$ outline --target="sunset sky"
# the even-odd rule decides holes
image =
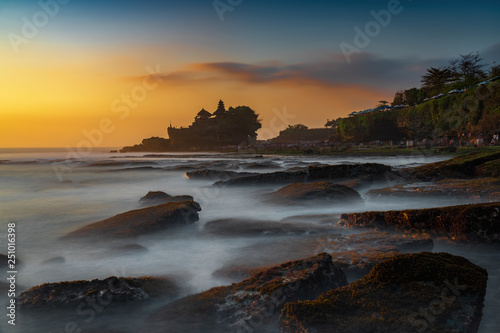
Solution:
[[[144,138],[154,136],[167,137],[166,130],[170,123],[175,126],[188,126],[201,108],[214,111],[220,98],[229,106],[248,105],[261,115],[264,129],[259,139],[275,135],[289,124],[303,123],[311,127],[323,127],[327,119],[345,116],[350,112],[373,107],[382,99],[391,101],[397,90],[420,86],[420,79],[427,67],[447,65],[448,60],[477,50],[488,65],[500,60],[500,1],[432,1],[428,0],[376,1],[313,0],[305,1],[222,0],[108,1],[59,0],[19,1],[0,0],[0,147],[74,147],[90,136],[98,147],[119,147],[138,143]],[[355,40],[356,27],[369,35],[367,40]],[[347,59],[341,45],[357,48]],[[380,23],[376,23],[373,13],[378,13]]]

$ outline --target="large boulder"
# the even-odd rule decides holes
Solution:
[[[280,184],[287,184],[297,182],[303,182],[307,181],[307,171],[303,170],[289,172],[287,171],[282,171],[269,173],[265,173],[240,177],[223,181],[218,181],[213,185],[220,186],[252,186],[257,185]]]
[[[114,216],[105,220],[88,225],[68,234],[67,237],[94,237],[98,238],[121,237],[132,237],[150,233],[167,229],[181,225],[191,224],[199,220],[198,213],[201,209],[199,203],[192,201],[187,201],[183,202],[172,202],[150,207],[134,210]]]
[[[368,275],[346,287],[328,291],[315,300],[311,301],[289,302],[284,307],[279,321],[282,333],[304,333],[308,332],[323,333],[364,333],[379,332],[390,333],[411,332],[476,333],[480,324],[488,274],[486,270],[473,264],[464,258],[444,253],[435,253],[424,252],[416,254],[407,254],[398,256],[376,265]]]
[[[327,201],[332,203],[363,202],[358,192],[344,185],[337,184],[327,181],[322,182],[308,183],[297,183],[291,184],[277,191],[272,194],[273,201],[281,203],[294,204],[301,202],[307,202],[311,201],[324,203],[322,202]]]
[[[208,291],[172,302],[156,313],[148,319],[144,332],[165,332],[165,328],[172,332],[240,332],[252,331],[265,332],[270,326],[277,330],[277,321],[280,310],[287,301],[313,299],[319,296],[322,292],[344,286],[348,284],[342,271],[333,265],[331,256],[323,253],[313,257],[301,260],[289,262],[260,272],[251,278],[230,286],[212,288]]]
[[[466,205],[425,209],[420,209],[397,211],[373,212],[342,214],[339,224],[348,227],[366,227],[382,229],[396,229],[405,232],[426,232],[447,237],[451,240],[465,242],[472,242],[476,241],[485,242],[500,242],[500,202],[493,203]]]
[[[43,309],[56,308],[60,308],[70,306],[77,306],[81,304],[89,304],[96,302],[103,304],[110,304],[111,302],[126,303],[137,301],[143,301],[149,298],[162,297],[173,297],[177,295],[179,290],[175,283],[168,279],[164,278],[140,277],[142,278],[118,278],[113,276],[102,280],[97,279],[90,281],[68,281],[56,283],[48,283],[36,286],[20,294],[16,301],[21,309],[32,309],[39,308]]]

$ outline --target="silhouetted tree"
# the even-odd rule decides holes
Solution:
[[[382,101],[379,101],[381,107],[382,106],[386,106],[389,102],[384,100],[380,100]]]
[[[306,125],[302,124],[297,124],[295,125],[288,125],[288,126],[284,131],[284,132],[291,131],[297,131],[306,130],[309,128]]]
[[[397,105],[401,105],[405,103],[404,98],[404,91],[402,90],[398,90],[400,91],[397,91],[394,97],[394,99],[392,103],[390,104],[393,106]]]
[[[479,55],[478,53],[470,53],[465,55],[460,55],[460,58],[456,59],[450,61],[451,68],[457,80],[465,83],[466,84],[473,84],[485,77],[486,74],[483,69],[487,65],[481,62],[484,60]]]
[[[453,81],[454,77],[454,73],[451,69],[447,67],[443,68],[438,68],[430,67],[426,72],[422,78],[421,83],[422,81],[422,86],[429,94],[433,95],[438,93],[449,83]]]

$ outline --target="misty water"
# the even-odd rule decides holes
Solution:
[[[113,154],[105,152],[96,152],[68,159],[67,150],[2,150],[0,152],[0,193],[1,235],[7,234],[7,223],[16,223],[16,254],[19,261],[16,285],[18,293],[43,283],[64,281],[102,279],[111,276],[134,277],[148,276],[169,277],[178,282],[184,295],[193,294],[217,286],[234,282],[212,274],[217,270],[235,265],[266,265],[306,257],[322,251],[320,238],[306,234],[298,235],[247,235],[243,233],[232,237],[222,237],[204,232],[204,225],[208,222],[221,219],[269,221],[301,225],[308,224],[313,228],[324,228],[327,235],[353,232],[336,226],[340,214],[373,210],[393,210],[444,206],[465,203],[456,199],[406,199],[396,198],[384,201],[366,199],[363,204],[341,205],[278,206],[267,202],[266,195],[282,187],[277,185],[223,188],[211,186],[215,180],[188,180],[184,172],[202,168],[234,171],[263,172],[277,171],[314,164],[338,164],[364,162],[382,163],[397,168],[420,165],[451,158],[447,156],[416,155],[395,157],[341,157],[267,156],[227,154],[149,154],[143,153]],[[60,237],[81,227],[127,211],[143,207],[138,200],[149,191],[163,191],[171,195],[192,195],[202,208],[199,221],[183,228],[128,240],[99,243],[68,242]],[[462,246],[436,242],[434,252],[444,251],[463,256],[488,270],[489,275],[488,286],[480,333],[498,332],[497,310],[500,306],[500,270],[498,266],[500,255],[497,251],[485,246]],[[74,316],[79,329],[90,332],[97,327],[105,327],[122,332],[139,332],[141,324],[154,309],[172,300],[164,299],[126,313],[117,312],[112,306],[97,311],[91,321],[86,313]],[[4,313],[0,322],[0,332],[64,332],[66,323],[57,313],[38,315],[17,310],[16,327],[8,325]],[[129,244],[142,245],[148,251],[119,253],[110,249]],[[0,253],[5,254],[7,250],[6,237],[2,236]],[[8,301],[6,292],[1,292],[0,301],[4,304]],[[368,188],[359,192],[363,197]],[[74,315],[75,309],[66,309]],[[293,244],[310,244],[302,247]]]

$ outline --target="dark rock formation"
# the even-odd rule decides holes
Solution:
[[[391,171],[391,167],[385,165],[373,163],[366,163],[364,164],[348,164],[320,166],[310,166],[305,170],[291,171],[284,171],[260,174],[232,179],[222,182],[217,182],[216,185],[227,186],[261,185],[264,184],[289,184],[299,182],[312,182],[324,180],[342,180],[370,176],[374,179],[384,179]]]
[[[277,191],[272,194],[273,201],[281,203],[294,204],[301,202],[307,202],[311,200],[323,203],[327,201],[334,204],[338,203],[355,202],[363,202],[358,192],[346,186],[332,183],[333,182],[323,181],[325,182],[305,183],[297,183],[291,184]]]
[[[144,331],[149,333],[164,332],[166,327],[172,332],[233,332],[250,330],[264,333],[269,326],[277,328],[277,317],[282,306],[289,301],[309,299],[314,299],[324,291],[344,286],[348,284],[342,271],[332,264],[332,258],[326,254],[321,254],[311,258],[290,262],[262,271],[251,278],[230,286],[213,288],[205,292],[178,300],[169,304],[148,319],[148,324]]]
[[[308,180],[310,181],[325,180],[347,178],[356,178],[368,175],[379,178],[383,178],[386,173],[391,172],[391,167],[386,165],[374,163],[365,163],[363,164],[344,164],[338,165],[316,166],[310,166],[308,169]]]
[[[343,214],[339,223],[347,227],[394,228],[401,231],[408,232],[427,232],[447,237],[451,240],[469,242],[473,241],[490,242],[500,242],[500,202],[495,203],[454,206],[438,208],[397,211],[355,213],[349,214]]]
[[[403,178],[413,180],[435,180],[453,178],[468,178],[476,176],[494,176],[495,170],[498,171],[498,167],[500,156],[500,152],[484,152],[480,153],[475,153],[463,156],[456,157],[446,161],[428,164],[413,168],[407,168],[400,171],[399,173]]]
[[[171,150],[171,141],[168,139],[157,137],[152,137],[147,139],[143,139],[141,144],[132,146],[128,146],[121,149],[119,153],[136,152],[165,152]]]
[[[140,198],[140,202],[144,204],[154,203],[156,204],[163,203],[174,202],[193,201],[193,197],[188,195],[174,196],[172,196],[164,192],[160,191],[150,191],[144,196]]]
[[[299,171],[290,172],[282,171],[270,173],[265,173],[241,177],[236,178],[225,181],[220,181],[215,183],[214,185],[221,186],[246,186],[272,184],[287,184],[297,182],[303,182],[307,181],[307,171],[303,170]]]
[[[178,293],[178,288],[171,280],[164,278],[154,278],[150,277],[132,278],[124,278],[110,277],[103,280],[61,282],[57,283],[48,283],[34,287],[20,294],[16,303],[23,309],[43,308],[43,309],[78,305],[83,303],[90,304],[96,300],[103,304],[108,304],[112,302],[117,302],[126,303],[136,301],[142,301],[149,298],[160,297],[175,297]]]
[[[244,176],[255,175],[257,173],[241,172],[229,171],[225,171],[209,169],[202,169],[204,170],[189,171],[185,174],[187,178],[195,180],[214,180],[212,181],[221,180],[227,180],[236,178]]]
[[[97,238],[122,237],[132,237],[150,233],[167,229],[181,225],[191,224],[199,220],[198,213],[201,209],[198,203],[193,201],[187,201],[183,202],[172,202],[150,207],[134,210],[114,216],[105,220],[88,225],[68,234],[69,237],[93,237]]]
[[[373,189],[367,192],[367,197],[371,199],[386,199],[390,197],[423,198],[437,197],[442,198],[447,198],[464,199],[475,202],[493,202],[498,201],[496,193],[500,192],[500,178],[493,178],[454,179],[448,179],[437,181],[431,184],[425,184],[419,183],[415,184],[397,185],[385,188],[377,189]]]
[[[395,257],[376,265],[368,275],[346,287],[328,291],[313,301],[291,302],[284,306],[280,320],[281,332],[298,333],[312,332],[319,333],[361,333],[382,332],[386,333],[417,332],[469,333],[476,332],[480,324],[488,274],[485,269],[475,265],[463,258],[444,253],[433,253],[424,252],[416,254],[407,254]]]

